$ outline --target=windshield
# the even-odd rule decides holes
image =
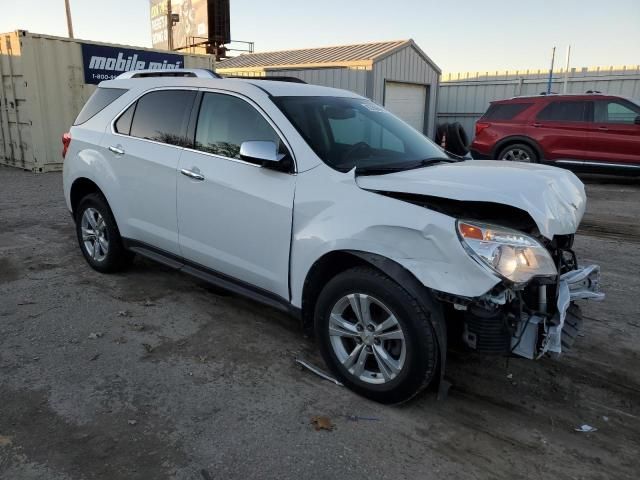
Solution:
[[[273,100],[318,156],[328,165],[337,170],[345,172],[355,168],[364,172],[368,170],[394,171],[426,165],[431,162],[451,161],[444,151],[425,136],[368,99],[357,98],[296,96],[298,97],[278,97]]]

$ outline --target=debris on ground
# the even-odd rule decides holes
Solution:
[[[510,374],[507,374],[507,379],[511,379],[513,378],[513,374],[512,373],[508,373]]]
[[[129,326],[132,330],[142,332],[140,331],[144,331],[146,328],[144,324],[140,323],[130,323]]]
[[[143,343],[142,345],[145,349],[147,353],[152,353],[154,349],[155,348],[151,345],[146,343]]]
[[[584,424],[577,428],[575,428],[575,431],[583,433],[589,433],[596,432],[598,429],[587,424]]]
[[[331,431],[335,428],[331,421],[329,417],[323,416],[315,416],[311,418],[311,423],[314,427],[316,431],[324,430]]]
[[[91,357],[90,360],[90,361],[94,361],[98,359],[100,357],[100,353],[97,353]]]
[[[143,305],[146,307],[156,306],[154,305],[156,304],[149,299],[146,299]]]
[[[100,332],[91,332],[88,336],[89,339],[98,339],[102,337],[103,337],[104,333]]]
[[[321,369],[315,366],[304,360],[298,358],[294,360],[298,364],[306,368],[322,378],[331,382],[339,386],[343,386],[343,384]]]
[[[350,415],[352,416],[347,415],[346,418],[347,420],[355,422],[362,421],[380,421],[380,418],[374,417],[366,417],[355,415]]]
[[[137,420],[133,419],[129,419],[128,422],[129,425],[134,426],[138,424]]]
[[[12,440],[11,437],[0,435],[0,447],[2,447],[7,446],[12,444]]]
[[[122,311],[118,311],[117,316],[122,317],[130,317],[131,315],[129,311],[128,310],[124,310]]]

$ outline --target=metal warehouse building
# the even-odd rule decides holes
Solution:
[[[435,131],[436,101],[441,72],[439,68],[416,44],[412,39],[407,40],[270,52],[246,54],[217,63],[216,72],[226,76],[279,76],[296,77],[308,83],[351,90],[382,105],[418,130],[432,137]]]

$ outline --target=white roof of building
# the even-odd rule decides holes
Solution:
[[[405,40],[312,48],[245,54],[216,63],[216,71],[223,73],[241,70],[256,70],[294,68],[358,67],[370,67],[376,62],[400,50],[410,46],[414,48],[420,56],[436,70],[440,72],[439,68],[417,45],[412,39]]]

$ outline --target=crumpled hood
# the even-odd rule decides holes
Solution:
[[[528,212],[537,225],[541,234],[550,239],[555,235],[575,233],[586,209],[586,197],[583,183],[570,171],[545,165],[500,161],[469,160],[455,163],[438,164],[434,166],[375,176],[357,176],[356,183],[363,189],[375,191],[419,194],[464,201],[478,201],[499,203],[515,207]]]

